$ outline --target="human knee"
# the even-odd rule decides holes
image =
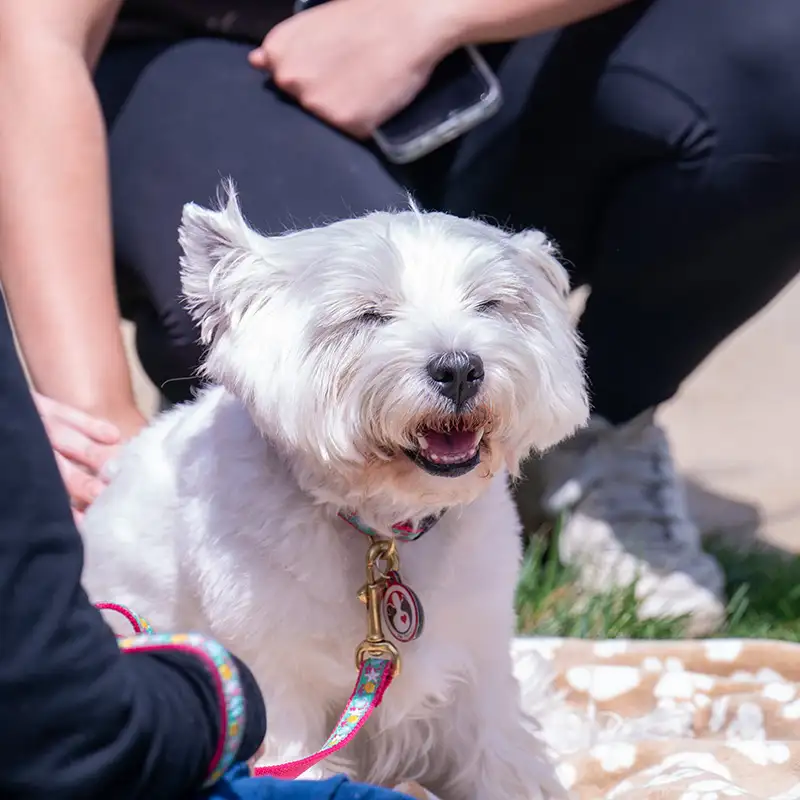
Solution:
[[[717,85],[719,97],[715,98],[713,110],[719,130],[720,147],[732,155],[754,158],[760,157],[793,161],[800,153],[800,104],[796,101],[800,93],[800,62],[796,56],[800,47],[800,5],[778,1],[770,9],[760,4],[757,13],[747,16],[747,24],[727,25],[724,35],[724,50],[719,56]]]
[[[788,158],[800,152],[800,63],[796,57],[800,43],[800,5],[793,0],[775,0],[767,10],[764,4],[746,0],[734,5],[710,1],[704,10],[694,13],[685,0],[664,0],[655,4],[653,19],[630,37],[613,56],[597,86],[596,105],[600,127],[614,135],[627,135],[634,143],[694,161],[717,153],[723,158]],[[654,38],[651,28],[660,20],[667,30]]]

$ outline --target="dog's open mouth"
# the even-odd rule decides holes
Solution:
[[[420,467],[433,475],[447,477],[456,477],[466,474],[480,464],[480,448],[484,433],[484,428],[472,429],[457,426],[445,431],[424,427],[417,432],[418,449],[406,451],[407,455]]]

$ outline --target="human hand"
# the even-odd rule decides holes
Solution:
[[[437,3],[429,0],[332,0],[287,19],[271,30],[258,48],[249,54],[250,65],[269,72],[278,87],[294,97],[307,110],[333,126],[357,138],[367,138],[384,122],[410,103],[424,86],[433,68],[452,48],[444,19],[436,14]]]
[[[76,521],[80,521],[84,512],[100,494],[107,484],[102,471],[109,458],[115,455],[123,438],[123,432],[115,425],[105,420],[99,419],[33,391],[33,397],[53,449],[58,467],[68,492]],[[135,426],[132,420],[126,427],[132,433]],[[142,426],[145,420],[139,415]]]

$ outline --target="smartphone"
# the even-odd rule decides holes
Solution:
[[[410,104],[382,125],[373,135],[374,141],[390,162],[398,164],[410,163],[432,152],[446,143],[458,138],[496,113],[502,105],[502,92],[498,79],[478,50],[470,45],[458,49],[443,59],[433,71],[426,85]],[[297,13],[329,1],[325,0],[296,0],[293,10]]]

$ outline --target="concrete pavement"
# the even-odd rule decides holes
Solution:
[[[800,553],[800,340],[800,280],[796,280],[778,299],[720,347],[685,385],[679,397],[663,409],[661,416],[671,436],[677,460],[687,479],[693,513],[705,531],[721,532],[732,540],[746,542],[756,537],[781,548]]]

